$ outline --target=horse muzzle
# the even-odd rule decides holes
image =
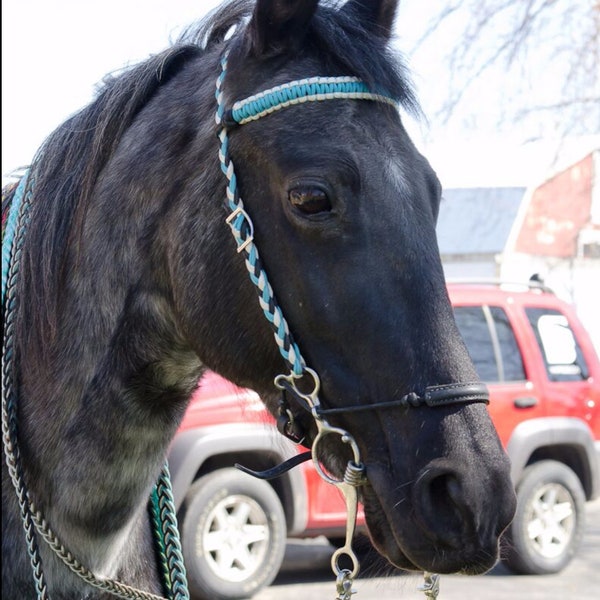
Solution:
[[[431,460],[417,474],[412,483],[393,485],[398,479],[391,470],[380,464],[366,464],[366,471],[369,483],[363,489],[363,500],[367,522],[373,544],[390,562],[399,568],[421,570],[439,573],[481,574],[492,568],[498,560],[500,536],[512,519],[516,504],[515,494],[509,479],[508,460],[501,457],[493,466],[487,464],[481,471],[472,472],[467,462],[443,457]]]

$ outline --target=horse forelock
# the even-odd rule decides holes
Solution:
[[[388,39],[382,36],[374,35],[366,23],[347,6],[343,11],[327,4],[318,7],[315,17],[311,22],[311,31],[307,37],[307,44],[314,45],[319,56],[329,64],[332,71],[341,71],[335,74],[356,76],[363,80],[374,90],[382,91],[398,100],[404,109],[416,116],[420,115],[420,108],[407,69],[399,52],[391,49]]]

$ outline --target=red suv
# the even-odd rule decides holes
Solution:
[[[490,389],[490,412],[502,441],[512,461],[512,476],[519,501],[516,516],[506,535],[505,562],[514,572],[534,574],[556,573],[565,567],[576,552],[584,530],[585,502],[600,496],[600,365],[592,343],[572,309],[544,287],[494,283],[448,283],[457,322],[479,374]],[[191,403],[172,446],[169,460],[188,576],[193,598],[222,599],[247,598],[272,581],[281,566],[287,538],[324,536],[336,541],[345,533],[345,506],[336,488],[322,481],[309,461],[271,482],[256,479],[233,468],[235,462],[256,470],[268,469],[302,450],[280,435],[256,394],[238,388],[212,373],[205,376]]]

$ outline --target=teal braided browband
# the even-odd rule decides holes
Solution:
[[[259,118],[286,107],[307,102],[337,99],[350,99],[371,100],[385,102],[397,107],[399,101],[383,93],[373,93],[365,83],[356,77],[341,76],[339,77],[313,77],[289,82],[269,89],[234,103],[230,115],[233,121],[241,125]]]

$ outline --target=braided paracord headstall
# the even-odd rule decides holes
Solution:
[[[276,343],[290,373],[278,375],[275,379],[276,387],[287,393],[301,408],[310,411],[317,428],[317,435],[312,444],[310,456],[320,476],[340,489],[346,501],[347,513],[346,543],[332,555],[332,568],[337,577],[338,600],[350,600],[353,593],[352,582],[358,571],[359,565],[351,546],[355,525],[358,501],[357,488],[365,484],[366,479],[357,444],[353,437],[343,429],[330,426],[326,419],[328,415],[395,408],[443,407],[456,404],[479,402],[489,403],[489,394],[486,386],[480,382],[450,383],[426,387],[421,394],[411,392],[400,398],[370,404],[322,409],[319,399],[320,380],[316,372],[307,366],[295,342],[275,297],[264,270],[253,237],[253,225],[239,194],[233,163],[229,154],[228,131],[287,107],[309,102],[340,99],[366,100],[385,103],[397,108],[399,102],[384,92],[375,93],[362,81],[354,77],[316,77],[298,80],[274,87],[236,102],[227,110],[224,103],[223,84],[227,70],[227,53],[221,60],[222,71],[217,80],[215,94],[217,101],[216,122],[220,128],[218,134],[221,143],[219,154],[221,168],[227,179],[225,208],[228,214],[226,219],[236,242],[238,253],[244,253],[245,264],[251,279],[258,291],[259,302],[265,316],[272,327]],[[348,462],[343,480],[335,480],[323,469],[318,459],[317,448],[324,437],[331,434],[337,435],[352,449],[353,459]],[[278,429],[295,442],[301,443],[304,437],[303,429],[294,419],[292,411],[282,399]],[[264,479],[272,479],[305,459],[307,455],[299,455],[268,471],[257,472],[241,467],[245,471]],[[421,589],[429,599],[437,598],[439,590],[439,576],[425,572],[425,581]],[[340,569],[338,559],[345,554],[352,560],[353,570]],[[301,378],[311,391],[301,391],[299,383]]]
[[[227,179],[226,194],[227,222],[231,228],[239,253],[244,252],[245,264],[251,279],[258,290],[260,306],[274,331],[275,339],[281,354],[294,377],[298,378],[307,373],[307,368],[278,304],[261,263],[258,251],[253,239],[253,225],[239,194],[233,163],[229,155],[228,129],[233,126],[245,124],[287,107],[307,102],[337,99],[357,99],[383,102],[397,106],[397,100],[382,94],[372,93],[364,82],[354,77],[315,77],[294,81],[274,87],[234,103],[230,110],[225,109],[222,86],[227,72],[227,53],[221,60],[222,71],[217,80],[215,96],[217,101],[216,123],[221,127],[218,136],[221,143],[219,154],[221,168]]]

